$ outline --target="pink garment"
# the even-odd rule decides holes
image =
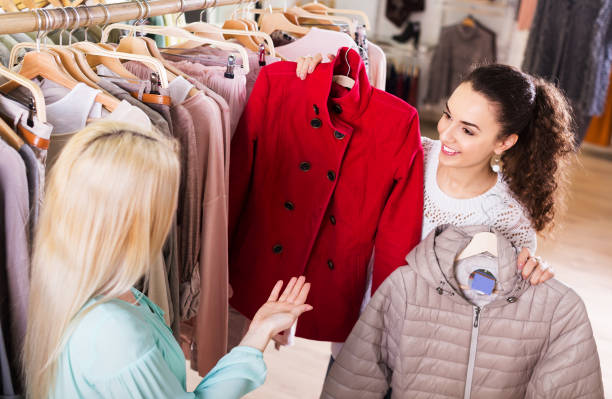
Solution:
[[[188,61],[201,64],[207,66],[220,66],[225,67],[227,64],[227,60],[230,53],[228,51],[210,47],[201,46],[193,49],[186,50],[179,55],[163,54],[166,59],[174,61]],[[259,57],[257,53],[247,50],[250,70],[246,77],[247,95],[247,100],[250,95],[256,80],[262,67],[259,64]],[[280,58],[266,55],[265,59],[267,65],[280,61]],[[239,57],[236,61],[236,65],[242,65],[242,61]]]
[[[386,57],[383,50],[380,47],[373,43],[368,41],[368,45],[369,71],[369,79],[371,84],[378,89],[385,91],[386,82],[386,78],[387,66]]]
[[[537,0],[522,0],[519,11],[518,16],[517,26],[518,30],[530,30],[532,23],[535,13],[537,5]]]
[[[275,49],[278,54],[289,61],[296,61],[301,56],[313,56],[319,53],[326,57],[330,54],[336,55],[338,51],[341,47],[357,48],[355,41],[350,36],[345,33],[317,28],[311,28],[309,32],[301,38],[293,42],[283,46],[276,47]]]
[[[225,99],[229,106],[230,114],[230,130],[233,134],[239,121],[247,101],[246,82],[246,77],[240,69],[234,69],[234,79],[224,78],[225,67],[207,66],[197,63],[186,61],[174,62],[174,65],[197,81],[208,87]]]

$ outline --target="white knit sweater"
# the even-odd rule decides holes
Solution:
[[[528,247],[533,254],[536,248],[536,235],[526,211],[515,198],[500,173],[496,184],[486,192],[476,197],[467,199],[459,199],[451,197],[443,192],[438,185],[437,180],[438,159],[441,147],[440,141],[422,137],[422,143],[424,151],[424,208],[422,238],[423,240],[436,226],[444,224],[452,224],[456,226],[479,225],[488,225],[493,227],[518,248]]]

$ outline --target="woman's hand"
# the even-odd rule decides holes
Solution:
[[[532,257],[529,250],[527,248],[523,248],[517,258],[517,265],[521,273],[524,280],[529,280],[532,285],[538,285],[554,277],[554,272],[545,262],[541,261],[539,257]]]
[[[318,64],[322,62],[323,58],[322,54],[320,53],[313,57],[307,56],[309,57],[304,57],[300,56],[297,61],[296,73],[299,78],[303,80],[305,79],[307,75],[313,72]],[[330,61],[332,61],[335,59],[335,55],[331,54],[327,56]]]
[[[310,283],[305,283],[305,276],[297,278],[292,278],[287,285],[283,293],[279,296],[283,285],[283,281],[278,281],[272,291],[268,300],[257,312],[253,318],[247,333],[241,342],[241,345],[250,346],[260,350],[264,351],[271,337],[288,328],[293,324],[302,313],[312,310],[312,306],[305,303],[310,287]]]

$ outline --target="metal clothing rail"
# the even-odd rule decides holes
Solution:
[[[156,1],[144,2],[139,1],[119,3],[105,5],[81,6],[74,8],[79,14],[79,18],[75,18],[78,24],[74,27],[74,20],[67,21],[66,13],[60,8],[46,8],[45,13],[49,19],[48,24],[43,23],[44,30],[51,30],[66,27],[69,21],[72,28],[119,22],[147,17],[211,8],[219,6],[248,3],[244,0],[160,0]],[[5,34],[25,32],[35,32],[41,28],[41,15],[34,11],[0,14],[0,34]]]

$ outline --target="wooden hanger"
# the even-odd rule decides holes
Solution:
[[[4,120],[0,118],[0,137],[15,150],[19,150],[24,144],[24,142],[15,132]]]
[[[498,256],[497,237],[494,233],[490,232],[481,232],[475,234],[470,242],[464,250],[456,257],[455,262],[469,257],[487,252],[496,257]]]
[[[120,59],[130,60],[142,62],[158,73],[160,80],[160,85],[164,88],[168,88],[168,77],[167,72],[161,61],[153,57],[107,50],[100,47],[96,44],[88,42],[79,42],[72,45],[77,47],[87,55],[88,60],[93,56],[92,60],[100,61],[97,65],[102,64],[121,77],[127,80],[141,81],[140,79],[125,69],[121,63]],[[123,76],[118,71],[111,68],[115,63],[109,63],[108,60],[112,60],[119,64],[123,70],[132,76]]]
[[[150,26],[135,26],[117,23],[107,26],[103,31],[102,43],[107,41],[110,32],[115,29],[123,29],[133,32],[138,30],[144,33],[148,33],[171,37],[181,38],[198,42],[202,45],[213,45],[226,50],[232,50],[238,52],[243,61],[242,64],[245,74],[248,74],[250,70],[249,66],[248,55],[245,48],[237,44],[228,42],[218,41],[198,36],[180,28],[172,27]]]
[[[64,65],[51,53],[48,51],[32,51],[25,54],[19,74],[29,79],[32,79],[39,76],[54,82],[71,90],[80,82],[66,71],[66,67],[76,71],[80,71],[73,58],[68,64]],[[112,111],[119,105],[120,101],[113,97],[105,93],[100,93],[95,97],[95,101],[102,104],[106,109]],[[13,64],[19,50],[25,48],[32,48],[36,49],[38,45],[35,43],[18,43],[11,51],[10,60]],[[14,81],[6,83],[0,87],[0,91],[7,93],[15,89],[19,85]],[[63,56],[67,54],[62,52]]]
[[[350,50],[346,50],[348,51],[345,51],[345,62],[348,68],[347,74],[345,75],[333,75],[332,80],[333,82],[338,84],[343,87],[347,88],[349,90],[353,88],[355,84],[355,80],[351,78],[350,77],[351,68],[350,64],[348,60],[348,54]]]
[[[31,92],[34,102],[36,109],[36,113],[38,120],[43,123],[47,123],[46,112],[46,107],[45,102],[44,95],[40,87],[30,80],[16,73],[11,71],[4,66],[0,65],[0,75],[4,76],[17,84],[22,86],[26,88]]]
[[[353,21],[347,17],[326,15],[327,14],[317,14],[309,12],[303,8],[297,7],[292,7],[287,10],[287,13],[293,14],[299,19],[306,19],[313,20],[320,24],[322,21],[331,25],[338,24],[343,24],[348,26],[351,37],[353,37],[355,33],[355,25]]]
[[[202,37],[208,37],[215,40],[225,40],[225,38],[234,37],[247,36],[261,39],[265,42],[267,50],[271,57],[276,57],[273,41],[269,34],[256,30],[249,30],[233,29],[220,28],[204,22],[193,22],[181,28]],[[186,42],[172,47],[175,48],[192,48],[197,46],[201,46],[201,43]],[[257,48],[252,51],[258,51],[258,46]]]
[[[258,51],[259,44],[249,35],[235,36],[224,34],[224,39],[229,39],[235,37],[240,44],[254,52]],[[223,25],[223,29],[227,29],[243,31],[250,31],[250,25],[241,20],[235,19],[231,19],[225,21]]]
[[[302,5],[301,8],[313,13],[337,14],[354,15],[360,16],[364,23],[366,30],[371,31],[371,25],[368,17],[366,13],[360,10],[344,9],[337,9],[329,7],[324,4],[320,3],[307,3],[309,4]]]
[[[260,14],[259,25],[260,30],[270,35],[274,30],[279,30],[301,36],[306,35],[310,30],[310,28],[299,26],[293,23],[281,12],[270,12],[263,10],[250,10],[251,13],[256,14]]]

